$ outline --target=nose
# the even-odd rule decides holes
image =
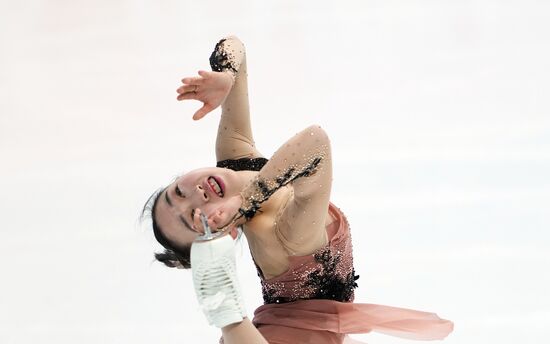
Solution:
[[[202,185],[197,185],[196,188],[198,195],[201,199],[202,201],[207,202],[209,201],[209,197],[207,193],[204,189]]]

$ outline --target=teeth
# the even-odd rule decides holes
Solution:
[[[209,184],[211,185],[218,195],[218,196],[222,197],[223,196],[220,185],[217,182],[214,178],[210,177],[208,180]]]

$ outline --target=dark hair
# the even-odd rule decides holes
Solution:
[[[160,196],[167,187],[163,187],[156,190],[147,200],[142,210],[140,218],[141,222],[148,214],[152,221],[152,227],[155,238],[165,249],[163,253],[156,252],[154,255],[157,261],[164,263],[168,267],[184,268],[187,269],[191,267],[190,258],[191,244],[183,246],[179,245],[177,247],[166,238],[156,220],[155,214],[156,206]]]

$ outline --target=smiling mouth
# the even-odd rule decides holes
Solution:
[[[215,177],[209,177],[207,180],[207,181],[213,192],[215,192],[219,197],[223,197],[224,196],[224,192],[223,189],[218,181]]]

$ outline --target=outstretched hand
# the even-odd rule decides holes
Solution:
[[[183,86],[179,87],[177,90],[178,95],[177,100],[179,101],[187,99],[192,99],[201,101],[204,105],[192,115],[194,120],[199,120],[222,104],[232,88],[234,81],[232,75],[228,72],[213,72],[200,70],[197,77],[186,77],[182,79]]]

